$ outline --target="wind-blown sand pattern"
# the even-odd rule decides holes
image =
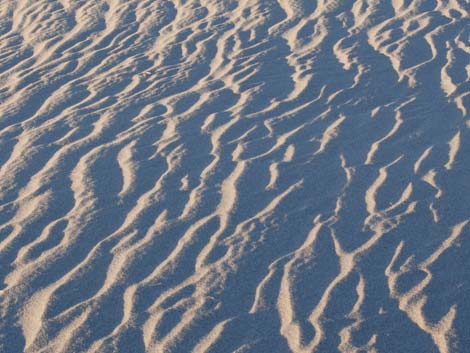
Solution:
[[[317,0],[3,0],[0,7],[0,353],[130,352],[377,353],[470,352],[470,2],[466,0]]]

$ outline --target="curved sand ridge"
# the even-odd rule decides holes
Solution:
[[[0,8],[0,352],[14,352],[184,352],[296,352],[399,352],[428,353],[470,352],[470,168],[470,2],[457,0],[260,1],[150,0],[5,0]]]

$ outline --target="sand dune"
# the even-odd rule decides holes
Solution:
[[[375,353],[470,353],[470,142],[470,3],[464,0],[322,1],[292,0],[160,0],[4,0],[0,5],[0,353],[132,352]]]

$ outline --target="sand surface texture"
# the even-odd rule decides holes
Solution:
[[[0,8],[0,353],[166,353],[289,353],[439,353],[470,352],[470,1],[464,0],[2,0]]]

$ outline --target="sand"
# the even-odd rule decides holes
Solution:
[[[463,0],[355,0],[239,0],[5,0],[0,3],[0,353],[104,353],[115,352],[314,353],[463,353],[470,352],[470,39],[470,2]]]

